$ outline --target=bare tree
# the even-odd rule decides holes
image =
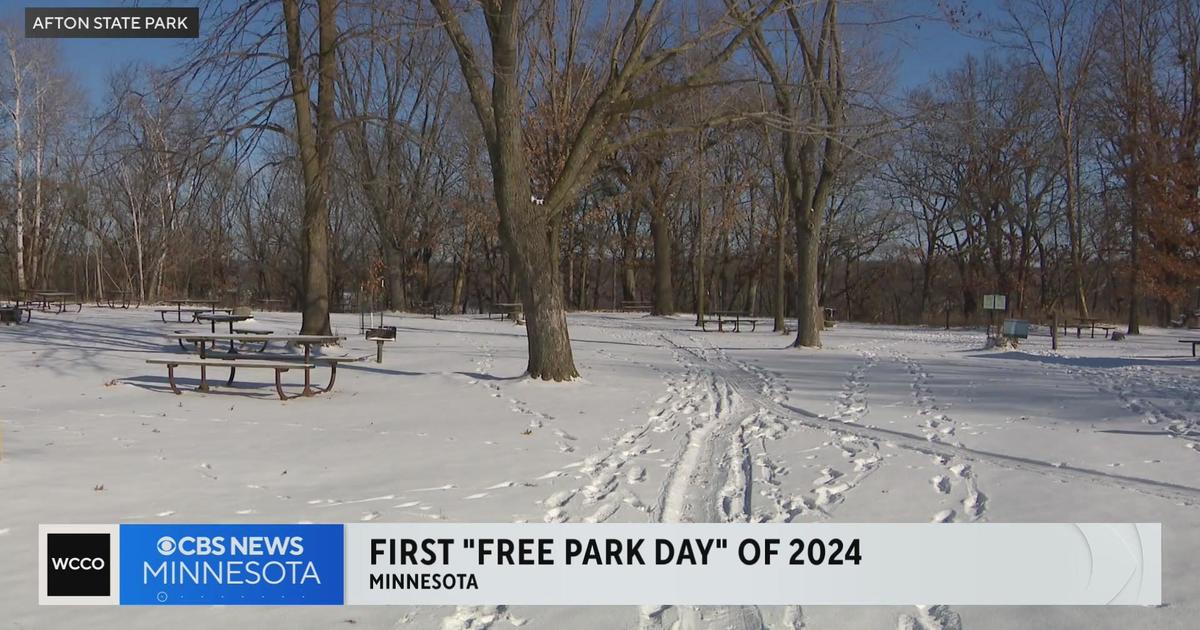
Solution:
[[[1001,30],[1029,56],[1047,87],[1052,100],[1060,145],[1066,195],[1064,208],[1069,240],[1074,297],[1080,316],[1087,318],[1089,312],[1084,276],[1084,244],[1083,223],[1080,213],[1080,138],[1081,114],[1099,44],[1096,3],[1091,0],[1005,0],[1010,23]]]
[[[809,25],[797,6],[789,6],[785,11],[784,36],[793,39],[799,58],[793,77],[790,59],[779,60],[776,50],[787,50],[770,43],[761,28],[756,28],[750,43],[753,55],[768,76],[780,122],[780,151],[793,218],[797,251],[797,335],[793,346],[819,347],[824,318],[819,301],[819,252],[825,209],[846,154],[845,128],[847,115],[847,94],[837,0],[826,0],[815,13],[814,27]]]
[[[519,283],[526,316],[529,359],[527,372],[530,377],[561,381],[577,377],[569,340],[559,268],[562,214],[613,147],[614,131],[630,113],[710,82],[750,32],[739,28],[730,38],[727,22],[718,18],[695,35],[673,42],[665,33],[664,0],[634,3],[620,21],[609,20],[610,45],[591,48],[612,50],[608,59],[584,59],[579,39],[586,10],[569,11],[575,22],[558,31],[572,37],[553,64],[570,71],[578,64],[592,64],[599,78],[594,94],[583,94],[583,114],[565,137],[567,150],[556,177],[541,190],[533,191],[529,156],[522,128],[525,110],[525,64],[521,54],[528,16],[523,14],[521,0],[486,0],[481,2],[486,40],[491,61],[489,70],[450,0],[430,0],[457,54],[462,74],[483,131],[490,158],[502,239]],[[647,90],[638,80],[696,50],[706,53],[683,78]],[[782,2],[773,0],[752,19],[754,25]],[[700,45],[726,36],[727,40],[710,52]],[[540,10],[556,11],[557,3],[545,3]]]

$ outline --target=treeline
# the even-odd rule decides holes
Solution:
[[[1135,333],[1140,317],[1165,323],[1192,306],[1200,280],[1196,161],[1200,127],[1200,0],[1010,0],[996,14],[972,15],[953,3],[929,2],[937,17],[990,43],[989,50],[914,88],[896,86],[891,38],[914,22],[910,3],[764,0],[691,2],[252,0],[203,6],[204,35],[179,63],[122,68],[96,106],[82,95],[51,41],[24,39],[17,24],[3,30],[0,226],[0,295],[38,288],[63,288],[91,298],[122,289],[144,302],[182,296],[281,301],[304,313],[304,332],[327,331],[329,310],[354,310],[364,302],[401,311],[431,302],[461,312],[493,302],[523,302],[528,319],[531,376],[560,380],[575,377],[564,310],[614,308],[627,301],[652,301],[655,314],[733,309],[753,311],[795,331],[797,345],[819,345],[821,307],[836,308],[839,318],[884,322],[977,321],[984,293],[1007,293],[1013,312],[1035,319],[1058,313],[1121,318]]]

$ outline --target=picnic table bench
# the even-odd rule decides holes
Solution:
[[[213,300],[182,299],[184,300],[166,300],[167,303],[175,304],[175,308],[160,308],[155,310],[160,314],[162,321],[166,322],[165,317],[167,313],[174,312],[177,314],[177,323],[183,323],[182,315],[185,311],[190,313],[193,321],[197,321],[195,316],[200,313],[217,311],[216,305],[219,301]],[[207,304],[208,306],[204,308],[200,308],[192,307],[184,308],[184,304]]]
[[[1098,318],[1075,318],[1071,324],[1064,320],[1063,327],[1063,334],[1066,335],[1069,327],[1075,327],[1077,332],[1077,338],[1081,338],[1082,329],[1086,327],[1090,329],[1090,337],[1095,339],[1095,330],[1098,326],[1097,325],[1101,320]]]
[[[724,326],[727,324],[732,324],[734,332],[741,332],[741,329],[744,324],[749,324],[753,332],[756,328],[758,320],[751,318],[747,312],[735,311],[716,311],[711,314],[716,316],[715,322],[717,323],[719,332],[725,332]],[[701,322],[701,326],[703,331],[707,332],[707,325],[715,320],[706,317]]]
[[[339,363],[358,360],[341,357],[312,357],[312,346],[344,340],[344,336],[325,335],[224,334],[185,332],[167,335],[168,338],[183,342],[190,342],[198,349],[200,361],[210,360],[208,347],[222,341],[230,341],[230,351],[211,355],[228,362],[215,365],[230,368],[230,374],[226,385],[231,385],[235,377],[237,367],[256,362],[269,362],[274,364],[279,361],[295,360],[297,358],[285,355],[266,356],[256,353],[253,359],[240,359],[243,355],[236,353],[234,342],[255,343],[265,343],[271,341],[281,341],[304,346],[303,365],[294,365],[290,367],[304,370],[304,387],[302,395],[312,396],[318,393],[330,391],[336,379],[336,368]],[[315,365],[324,365],[331,368],[331,375],[329,383],[324,389],[316,390],[311,386],[311,370]],[[171,362],[177,365],[187,365],[174,357],[153,360],[158,363]],[[199,363],[201,370],[202,384],[206,382],[206,368],[211,364]],[[277,372],[277,380],[281,373]]]
[[[1111,336],[1113,332],[1117,330],[1117,326],[1104,324],[1094,326],[1104,331],[1105,337],[1107,339]]]
[[[74,293],[54,290],[26,290],[30,297],[26,301],[26,305],[30,307],[35,304],[39,305],[39,310],[43,312],[53,312],[58,315],[67,310],[69,304],[77,305],[77,313],[82,311],[82,301],[77,300]]]
[[[621,306],[621,311],[632,312],[650,312],[653,308],[653,303],[648,301],[622,301]]]
[[[1179,339],[1178,342],[1181,343],[1190,343],[1192,352],[1191,353],[1193,357],[1197,357],[1197,345],[1200,345],[1200,339]]]
[[[117,308],[126,309],[130,308],[130,300],[131,292],[127,290],[115,290],[109,291],[106,298],[97,297],[96,307],[106,306],[113,309]],[[140,302],[135,302],[134,307],[140,306]]]
[[[415,311],[419,313],[430,314],[433,319],[438,319],[439,311],[443,313],[448,312],[441,309],[441,305],[435,302],[430,301],[428,302],[421,302],[414,306]]]
[[[235,360],[223,358],[193,358],[180,356],[168,358],[146,359],[146,363],[153,364],[166,365],[168,372],[168,382],[173,392],[178,395],[182,394],[175,380],[175,368],[181,366],[200,366],[200,383],[197,389],[203,392],[211,391],[206,376],[206,367],[226,367],[230,369],[229,384],[233,379],[235,369],[239,367],[245,369],[271,369],[275,371],[275,385],[278,396],[282,400],[288,400],[282,388],[281,375],[291,369],[303,369],[307,374],[316,364],[296,361],[257,361]]]

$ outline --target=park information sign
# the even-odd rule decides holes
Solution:
[[[983,297],[983,306],[984,310],[995,311],[1002,311],[1006,310],[1006,295],[998,294],[988,294]]]
[[[420,604],[633,605],[663,603],[719,605],[898,605],[925,602],[971,605],[1157,605],[1161,603],[1161,525],[1156,523],[786,524],[486,524],[358,523],[350,524],[41,525],[39,529],[39,600],[40,604],[199,605],[409,605]]]

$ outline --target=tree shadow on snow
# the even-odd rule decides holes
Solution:
[[[1019,360],[1071,367],[1110,369],[1137,366],[1176,367],[1200,367],[1200,360],[1187,357],[1070,357],[1046,355],[1035,355],[1017,351],[1008,351],[995,353],[980,353],[968,355],[968,358],[997,359]]]
[[[456,371],[455,374],[461,375],[473,379],[489,381],[517,381],[526,378],[526,374],[525,373],[515,376],[507,377],[483,373]]]

